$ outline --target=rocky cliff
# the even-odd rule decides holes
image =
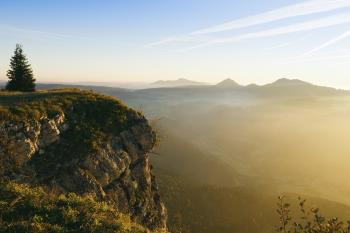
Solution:
[[[32,94],[0,94],[0,176],[4,179],[13,180],[17,182],[43,186],[52,192],[58,194],[62,193],[93,194],[97,199],[110,203],[123,213],[128,214],[137,222],[151,229],[166,229],[166,223],[167,213],[159,194],[156,180],[152,173],[152,167],[149,162],[149,155],[157,141],[156,135],[143,115],[131,109],[114,99],[86,91],[70,90],[57,90]]]

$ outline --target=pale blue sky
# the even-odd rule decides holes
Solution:
[[[279,78],[297,78],[319,84],[350,89],[350,0],[309,0],[305,1],[279,0],[131,0],[62,0],[58,1],[36,0],[2,0],[0,6],[0,79],[5,81],[9,60],[16,43],[21,43],[32,64],[38,81],[49,82],[149,82],[161,79],[172,79],[183,78],[214,83],[226,78],[232,78],[243,84],[254,83],[263,84]]]

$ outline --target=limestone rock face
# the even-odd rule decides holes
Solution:
[[[41,124],[41,129],[39,142],[39,146],[40,148],[44,148],[48,146],[59,139],[59,136],[60,132],[55,121],[54,120],[44,119]]]
[[[88,151],[83,155],[79,157],[68,152],[61,152],[68,148],[74,147],[65,135],[75,123],[67,120],[64,114],[60,114],[51,119],[45,117],[38,120],[30,120],[21,123],[12,121],[6,121],[0,125],[0,175],[17,180],[25,179],[26,182],[45,185],[56,192],[63,193],[74,192],[80,194],[93,193],[97,198],[114,204],[120,211],[131,215],[134,220],[152,229],[166,229],[167,212],[160,197],[157,184],[152,172],[148,154],[156,144],[156,134],[143,116],[137,115],[133,125],[113,136],[106,138],[95,146],[94,150]],[[70,156],[59,157],[62,153]]]
[[[10,177],[15,176],[21,173],[20,169],[23,168],[36,152],[48,146],[58,140],[59,140],[60,131],[58,129],[64,120],[64,114],[57,116],[58,121],[47,119],[49,118],[43,118],[39,121],[31,120],[27,122],[19,123],[8,121],[10,122],[5,122],[0,125],[0,162],[3,167],[0,172],[0,175],[9,175]]]

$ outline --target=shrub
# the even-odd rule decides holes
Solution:
[[[283,233],[350,233],[350,221],[347,221],[347,223],[342,222],[337,218],[327,218],[320,214],[319,208],[314,208],[306,209],[305,206],[306,200],[299,198],[299,210],[301,214],[300,219],[294,221],[290,213],[290,204],[285,202],[285,197],[283,196],[278,197],[279,201],[277,204],[277,211],[279,218],[280,226],[276,230]]]

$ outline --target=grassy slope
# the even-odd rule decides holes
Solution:
[[[44,188],[36,187],[31,187],[27,185],[12,183],[0,183],[0,232],[28,232],[45,233],[50,232],[54,233],[75,232],[97,232],[144,233],[149,231],[141,226],[132,222],[128,216],[121,214],[115,209],[104,202],[96,202],[93,196],[89,196],[81,197],[74,194],[64,195],[59,196],[45,192]]]
[[[32,93],[10,92],[0,92],[0,120],[10,119],[17,120],[21,120],[31,118],[31,117],[37,119],[44,116],[52,117],[59,113],[68,111],[75,107],[79,107],[88,114],[93,112],[93,107],[98,106],[101,114],[97,115],[96,114],[90,119],[86,118],[97,123],[102,124],[107,120],[106,124],[111,124],[110,120],[126,120],[128,115],[132,114],[135,112],[121,103],[121,102],[114,98],[101,95],[91,91],[83,91],[76,89],[56,89],[58,90],[43,91],[39,91]],[[110,125],[106,125],[106,127],[110,127]]]
[[[155,167],[160,168],[179,175],[187,177],[191,177],[192,180],[196,180],[198,183],[228,186],[234,186],[238,184],[243,177],[239,176],[232,168],[209,153],[201,150],[196,147],[190,142],[188,142],[184,139],[169,131],[165,132],[163,130],[159,130],[160,140],[161,141],[160,146],[156,151],[157,156],[152,156],[152,163]],[[196,167],[194,168],[194,163]]]
[[[174,233],[188,233],[192,232],[211,233],[215,232],[226,233],[250,233],[254,232],[265,233],[275,232],[276,227],[279,223],[279,217],[276,212],[277,197],[275,196],[252,190],[243,188],[225,188],[199,184],[187,177],[182,177],[171,174],[162,170],[156,170],[162,197],[168,209],[169,219],[169,230]],[[334,202],[322,199],[310,197],[306,197],[308,207],[319,207],[322,213],[329,217],[334,216],[339,216],[341,220],[350,219],[350,207]],[[297,210],[298,196],[295,194],[286,194],[288,202],[292,204],[292,215],[300,218]]]

